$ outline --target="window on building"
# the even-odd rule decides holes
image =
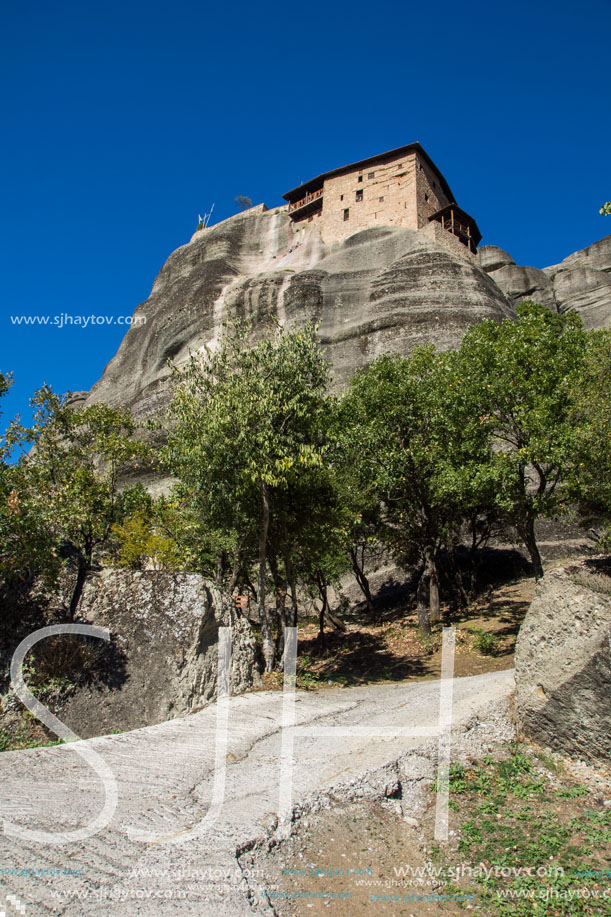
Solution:
[[[428,193],[425,192],[424,198],[425,196],[425,201],[429,201],[429,197]]]
[[[384,200],[384,196],[380,196],[379,198],[379,202],[383,202]]]
[[[398,164],[397,166],[397,170],[398,169],[402,168],[402,164]]]
[[[367,177],[369,178],[367,179],[373,179],[375,176],[375,172],[370,172]]]
[[[363,176],[362,174],[358,176],[358,181],[359,183],[363,181]]]
[[[343,217],[344,221],[347,221],[349,218],[349,208],[345,208],[343,212]]]
[[[357,190],[356,193],[356,201],[358,202],[363,200],[363,191],[361,190]]]

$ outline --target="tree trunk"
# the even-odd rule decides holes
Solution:
[[[317,642],[321,650],[325,647],[325,635],[324,630],[325,618],[328,613],[328,597],[326,580],[322,574],[319,572],[315,575],[315,579],[321,601],[321,608],[319,614],[319,633],[317,637]]]
[[[254,585],[251,581],[249,577],[247,572],[243,570],[241,578],[243,584],[246,588],[250,590],[254,600],[258,605],[258,595],[257,590]]]
[[[258,598],[258,609],[260,618],[264,660],[266,673],[272,672],[274,660],[274,646],[272,638],[270,623],[265,603],[266,595],[265,587],[267,556],[267,544],[270,512],[269,507],[269,496],[266,482],[261,484],[262,512],[259,545]]]
[[[425,558],[425,562],[419,580],[417,588],[417,611],[419,626],[422,631],[426,634],[431,634],[431,624],[429,616],[429,593],[430,571]]]
[[[518,533],[524,544],[529,554],[532,565],[535,578],[537,580],[541,579],[544,575],[544,571],[542,562],[536,539],[534,521],[534,517],[529,515],[523,522],[518,525]]]
[[[291,596],[291,609],[290,626],[297,627],[298,617],[298,607],[296,583],[292,564],[288,556],[285,556],[285,567],[289,584]]]
[[[276,556],[272,552],[269,556],[269,564],[273,579],[275,588],[275,611],[277,626],[277,631],[275,645],[275,658],[280,660],[283,654],[284,648],[284,629],[288,625],[286,611],[286,600],[287,596],[286,581],[281,575]]]
[[[221,589],[223,585],[225,566],[225,561],[224,552],[217,555],[216,564],[215,580],[216,585]]]
[[[329,605],[327,601],[327,607],[325,619],[329,624],[337,630],[344,632],[346,631],[346,627],[345,623],[338,618],[331,610]]]
[[[436,572],[432,572],[429,584],[429,614],[431,623],[440,621],[441,617],[439,585]]]
[[[429,583],[429,614],[431,622],[438,622],[441,618],[439,583],[439,578],[437,560],[437,549],[428,549],[429,557],[430,576]]]
[[[469,605],[469,598],[464,587],[463,575],[457,563],[456,556],[456,545],[453,545],[448,554],[449,581],[449,586],[452,597],[452,609],[455,613],[461,605],[465,610]]]
[[[76,580],[69,606],[69,616],[71,620],[74,620],[82,594],[87,577],[91,566],[83,556],[79,555],[77,562],[77,573]]]
[[[353,570],[356,580],[364,596],[371,619],[375,622],[377,618],[376,610],[372,598],[368,579],[363,570],[363,565],[359,564],[357,549],[351,546],[349,552]]]
[[[277,628],[274,646],[274,658],[277,660],[276,667],[282,668],[282,660],[284,652],[284,625],[285,623],[278,613],[278,607],[276,607],[276,612],[275,612]]]
[[[275,592],[276,614],[285,626],[287,624],[286,615],[286,610],[287,586],[285,578],[281,575],[276,555],[270,553],[268,560],[275,588]]]
[[[237,551],[234,557],[231,575],[227,590],[231,596],[237,585],[239,577],[240,572],[241,560],[240,553],[241,552]]]

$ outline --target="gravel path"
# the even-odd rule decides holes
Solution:
[[[282,695],[277,692],[257,692],[228,699],[228,742],[220,752],[227,765],[224,795],[218,817],[214,818],[214,783],[216,704],[193,715],[120,735],[108,736],[54,748],[0,754],[0,800],[5,829],[0,844],[0,913],[7,895],[6,915],[130,915],[242,915],[274,912],[243,870],[244,853],[266,842],[278,828],[281,752]],[[296,724],[320,731],[317,735],[295,736],[292,802],[298,812],[321,804],[319,800],[338,788],[349,794],[395,795],[398,761],[402,761],[403,784],[418,777],[423,755],[434,756],[439,709],[439,681],[424,681],[296,693]],[[512,669],[454,680],[453,752],[488,748],[511,737],[505,708],[514,685]],[[90,837],[54,845],[15,832],[77,832],[102,813],[105,800],[104,786],[95,770],[75,752],[80,748],[114,776],[118,801],[110,822]],[[367,729],[392,732],[394,728],[421,728],[419,737],[366,735]],[[324,735],[321,727],[358,727],[353,735]],[[403,815],[409,816],[409,793],[403,793]],[[19,910],[14,900],[24,903],[25,911]]]

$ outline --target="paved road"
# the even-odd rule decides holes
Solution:
[[[7,894],[17,896],[8,902],[6,914],[124,917],[128,915],[212,915],[237,917],[266,911],[266,905],[255,905],[236,854],[255,839],[263,839],[275,825],[280,806],[280,771],[282,760],[282,694],[275,692],[258,692],[227,699],[228,725],[227,748],[217,747],[215,731],[219,711],[214,704],[194,715],[120,735],[103,737],[54,748],[0,754],[0,803],[5,833],[0,838],[0,913]],[[295,737],[292,801],[298,804],[340,782],[348,782],[432,740],[430,736],[367,736],[367,730],[406,728],[436,729],[439,715],[439,682],[429,681],[296,693],[295,723],[319,732]],[[513,688],[512,670],[454,680],[453,736],[475,715],[484,720],[487,710],[507,698]],[[17,836],[18,832],[72,833],[82,831],[95,817],[103,821],[108,814],[113,817],[93,835],[61,844],[44,842],[37,836]],[[218,782],[222,770],[214,767],[216,758],[227,763],[224,793]],[[327,727],[340,727],[358,734],[324,735]],[[113,789],[117,792],[114,812],[103,813],[105,801],[112,808]],[[79,749],[91,759],[93,767],[77,753]],[[16,898],[25,905],[25,913],[16,908]],[[106,792],[99,771],[106,773]]]

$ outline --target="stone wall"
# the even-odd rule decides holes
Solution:
[[[467,246],[462,243],[458,237],[442,227],[438,221],[431,221],[420,231],[460,257],[472,263],[476,262],[477,256]]]
[[[342,241],[365,229],[381,226],[391,226],[422,230],[428,228],[430,216],[448,204],[450,200],[444,192],[439,178],[424,159],[415,151],[402,156],[396,156],[392,161],[375,164],[325,179],[321,209],[294,222],[296,237],[301,238],[313,225],[319,227],[322,239],[327,244]],[[445,244],[446,240],[433,231],[428,234]],[[452,242],[448,242],[450,249],[457,250]]]
[[[429,218],[435,213],[452,202],[443,191],[438,177],[422,157],[416,154],[416,164],[415,168],[416,182],[416,198],[417,222],[414,228],[421,229],[429,225]]]
[[[416,200],[416,154],[412,152],[382,164],[376,164],[325,180],[321,226],[323,240],[328,244],[343,240],[362,230],[379,225],[403,226],[413,229],[418,229],[418,220]],[[349,219],[344,219],[344,210],[349,210]],[[362,193],[362,200],[357,200],[358,192]]]

